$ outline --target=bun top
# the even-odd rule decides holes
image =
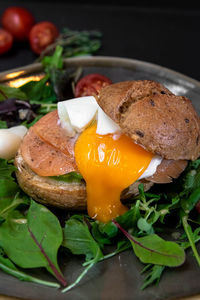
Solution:
[[[97,99],[98,103],[108,116],[120,126],[123,132],[147,150],[161,156],[166,159],[181,160],[196,160],[200,155],[200,120],[191,102],[188,98],[181,96],[176,96],[161,84],[157,82],[145,80],[139,80],[137,81],[127,81],[113,84],[102,89]]]

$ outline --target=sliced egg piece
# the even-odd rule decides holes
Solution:
[[[61,102],[58,103],[58,113],[61,123],[62,127],[67,129],[68,132],[69,130],[70,136],[76,135],[75,134],[75,132],[80,132],[90,125],[90,123],[96,118],[97,108],[98,110],[98,105],[95,98],[93,96],[90,96],[86,97],[82,97],[69,100]]]
[[[72,126],[71,123],[69,116],[69,115],[66,108],[65,107],[64,102],[59,102],[57,106],[59,118],[62,128],[64,128],[66,131],[69,137],[74,137],[76,133],[76,132]]]
[[[68,107],[68,111],[70,120],[73,127],[77,132],[81,132],[82,131],[87,127],[88,127],[95,117],[97,111],[97,107],[96,103],[91,102],[89,99],[80,101],[77,99],[76,101],[72,102],[70,106]],[[93,96],[91,100],[94,99]]]
[[[105,113],[100,107],[98,107],[97,124],[97,128],[96,133],[102,135],[116,133],[121,131],[120,127],[108,116]]]
[[[86,97],[82,97],[64,101],[58,103],[58,112],[59,118],[61,122],[61,126],[66,129],[68,135],[72,137],[75,136],[76,132],[80,133],[86,128],[95,120],[97,120],[97,133],[103,135],[107,134],[112,133],[120,132],[120,128],[111,118],[107,116],[98,104],[93,96],[88,96]]]
[[[134,182],[139,179],[148,167],[153,157],[153,154],[148,152],[143,148],[135,143],[126,135],[122,134],[115,140],[113,134],[102,135],[96,134],[97,126],[93,124],[82,132],[77,141],[75,147],[75,157],[77,166],[80,172],[86,181],[87,197],[88,214],[93,218],[103,222],[107,222],[127,211],[127,207],[122,204],[120,200],[120,196],[122,191]]]

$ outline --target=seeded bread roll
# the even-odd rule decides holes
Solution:
[[[191,101],[185,97],[173,95],[170,91],[160,84],[156,82],[146,80],[142,81],[129,81],[117,83],[103,88],[97,98],[97,101],[107,115],[117,123],[118,123],[124,133],[129,136],[137,143],[143,146],[146,150],[159,155],[166,159],[177,160],[194,160],[198,158],[200,154],[200,120],[192,105]]]

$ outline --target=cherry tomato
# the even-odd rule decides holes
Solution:
[[[106,86],[112,84],[112,82],[110,79],[103,75],[95,73],[84,76],[82,79],[81,78],[78,82],[75,88],[75,97],[89,96],[94,95],[98,95],[101,89]]]
[[[13,38],[11,34],[7,31],[3,29],[0,28],[0,55],[5,53],[11,49],[13,42]]]
[[[200,213],[200,200],[199,200],[196,205],[196,207],[195,207],[197,212],[198,212],[199,215]]]
[[[30,44],[31,48],[36,54],[40,54],[44,49],[55,41],[59,34],[57,27],[52,23],[51,22],[43,21],[45,22],[36,23],[38,24],[34,25],[30,32],[29,37]]]
[[[11,33],[16,40],[21,41],[28,39],[29,33],[31,29],[35,22],[33,15],[26,9],[22,7],[8,7],[4,12],[2,16],[2,25],[5,29]]]

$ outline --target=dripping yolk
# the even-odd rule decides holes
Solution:
[[[122,191],[138,179],[143,173],[151,161],[153,154],[146,151],[138,145],[134,144],[130,138],[125,135],[120,135],[116,140],[115,135],[110,134],[104,135],[100,135],[96,133],[96,125],[93,125],[82,132],[75,145],[75,157],[77,166],[79,170],[86,182],[88,214],[93,218],[103,222],[107,222],[127,211],[127,207],[120,202],[120,195]]]

